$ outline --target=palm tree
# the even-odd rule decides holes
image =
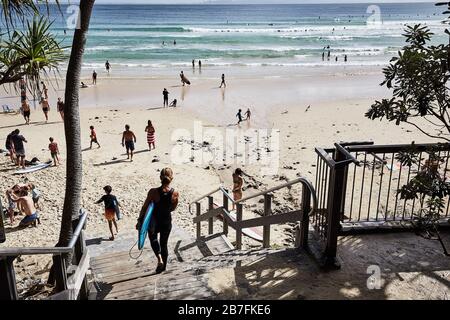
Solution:
[[[64,204],[59,240],[56,246],[68,246],[73,233],[72,222],[79,216],[82,181],[82,164],[79,109],[79,88],[81,67],[85,44],[91,16],[95,0],[80,0],[79,23],[79,28],[75,30],[66,78],[65,105],[65,115],[64,119],[67,150],[66,185]],[[39,9],[35,4],[34,0],[0,0],[5,20],[7,25],[13,25],[16,17],[23,21],[25,20],[26,14],[30,12],[39,13]],[[52,267],[49,278],[49,284],[54,282],[53,272],[54,268]],[[59,7],[59,1],[56,2]]]

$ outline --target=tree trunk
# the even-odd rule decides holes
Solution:
[[[72,48],[66,76],[65,103],[64,118],[65,132],[67,153],[66,164],[66,185],[64,203],[59,240],[56,246],[61,247],[68,246],[73,234],[72,221],[78,218],[81,206],[82,176],[82,161],[79,108],[79,97],[80,77],[82,61],[91,14],[95,0],[80,0],[79,23],[74,33]],[[52,267],[49,277],[48,283],[54,283],[54,268]]]

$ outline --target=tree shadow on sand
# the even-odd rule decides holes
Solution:
[[[106,161],[102,163],[94,164],[95,167],[100,166],[105,166],[117,164],[128,162],[131,162],[127,159],[128,160],[122,159],[117,159],[119,160]]]

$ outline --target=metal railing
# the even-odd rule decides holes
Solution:
[[[444,163],[439,164],[437,169],[443,178],[447,180],[448,172],[448,160],[450,156],[450,144],[414,144],[413,149],[411,144],[395,145],[375,145],[371,142],[354,142],[352,143],[336,143],[334,148],[325,149],[321,148],[316,148],[317,157],[315,187],[318,200],[318,206],[311,223],[320,239],[326,244],[325,252],[331,263],[332,257],[336,256],[337,244],[337,237],[345,231],[363,231],[368,229],[383,228],[393,230],[393,223],[410,221],[422,215],[424,203],[418,200],[401,200],[398,191],[401,187],[409,182],[423,167],[429,160],[429,153],[431,149],[445,159]],[[405,152],[415,154],[418,159],[418,163],[407,166],[402,164],[397,155]],[[446,211],[442,214],[442,218],[449,218],[450,201],[447,196]]]
[[[268,248],[270,245],[270,225],[292,222],[300,223],[297,229],[296,244],[298,246],[306,247],[308,240],[309,218],[314,212],[317,206],[317,202],[316,193],[311,183],[304,178],[299,178],[294,180],[244,198],[235,202],[228,191],[222,186],[198,198],[189,205],[189,209],[194,203],[196,206],[196,216],[193,220],[197,225],[197,238],[201,238],[201,221],[208,221],[208,233],[213,235],[213,219],[218,216],[223,216],[223,233],[227,235],[229,226],[236,230],[236,249],[242,249],[242,230],[246,228],[258,227],[263,226],[263,247]],[[302,184],[302,204],[300,210],[293,211],[280,214],[272,215],[272,193],[278,190],[290,187],[297,184]],[[244,203],[250,200],[261,196],[264,197],[264,211],[262,217],[245,220],[243,220],[243,211]],[[215,205],[213,194],[222,193],[222,206]],[[231,218],[229,207],[230,202],[236,207],[236,219]],[[204,199],[208,199],[208,210],[202,214],[201,203]]]
[[[86,248],[84,232],[87,216],[87,212],[82,211],[78,219],[71,222],[74,230],[72,238],[67,247],[52,247],[6,248],[0,248],[0,300],[15,300],[19,299],[15,276],[14,261],[17,257],[25,255],[53,255],[53,259],[55,275],[56,291],[60,294],[54,299],[64,299],[73,300],[78,298],[87,299],[88,295],[88,287],[86,275],[89,265],[89,256]],[[73,253],[72,265],[67,268],[64,255]]]

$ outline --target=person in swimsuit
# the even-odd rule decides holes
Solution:
[[[65,105],[63,101],[62,102],[61,98],[58,98],[57,107],[58,111],[60,114],[63,121],[64,121],[64,113]]]
[[[111,66],[108,60],[107,60],[105,64],[106,71],[109,73],[107,74],[109,74]]]
[[[106,194],[102,196],[102,198],[96,202],[94,203],[99,204],[103,202],[104,202],[105,206],[105,218],[107,219],[111,236],[109,239],[113,241],[115,239],[113,230],[113,226],[114,224],[116,231],[116,235],[118,232],[118,227],[117,223],[115,219],[116,216],[117,206],[120,206],[119,202],[115,196],[111,194],[112,190],[112,187],[108,185],[103,188]]]
[[[23,142],[27,143],[27,141],[21,134],[20,136],[20,131],[21,130],[17,129],[14,131],[15,133],[11,138],[14,145],[14,148],[16,156],[16,164],[24,169],[25,169],[25,150]]]
[[[172,226],[171,212],[175,210],[178,204],[179,193],[169,186],[173,179],[173,171],[169,168],[164,168],[160,174],[161,186],[158,188],[153,188],[149,191],[146,199],[140,213],[136,227],[139,231],[145,216],[146,212],[150,203],[154,202],[154,207],[149,227],[148,233],[152,248],[158,260],[156,271],[156,273],[160,273],[166,270],[168,258],[168,249],[167,245]],[[159,241],[158,240],[158,233],[160,234]]]
[[[169,93],[167,89],[165,88],[164,87],[163,94],[163,105],[164,107],[169,105]]]
[[[243,185],[242,170],[239,168],[237,168],[233,174],[232,176],[233,182],[233,187],[232,191],[233,195],[233,200],[236,201],[242,199],[242,189]],[[234,208],[234,203],[233,205],[233,210]]]
[[[42,109],[44,113],[46,120],[47,123],[48,121],[48,113],[50,109],[50,108],[47,98],[43,98],[42,96],[41,101],[41,103]]]
[[[22,187],[18,193],[11,193],[10,196],[13,201],[17,203],[18,206],[22,209],[25,214],[25,218],[20,221],[19,227],[27,227],[32,224],[36,227],[36,220],[40,225],[40,220],[32,198],[29,194],[28,187]]]
[[[147,127],[145,128],[145,132],[147,132],[147,140],[149,147],[149,151],[152,151],[151,147],[152,145],[154,150],[155,148],[155,129],[150,120],[149,119]]]
[[[47,101],[48,99],[48,89],[44,82],[41,82],[41,83],[43,87],[42,94],[40,94],[44,96]]]
[[[16,194],[16,196],[19,196],[20,186],[16,184],[12,188],[7,190],[6,192],[6,196],[8,201],[8,207],[7,211],[10,219],[10,223],[13,224],[15,219],[14,213],[17,208],[16,202],[14,202],[11,196],[11,194]]]
[[[221,80],[221,84],[220,84],[219,88],[222,88],[222,86],[226,87],[225,78],[225,74],[222,74]]]
[[[30,124],[30,114],[31,112],[30,107],[26,100],[22,102],[22,106],[23,116],[26,122],[26,124]]]
[[[246,119],[248,122],[251,118],[251,112],[249,107],[245,114],[246,115]]]
[[[133,160],[133,153],[135,149],[136,138],[135,134],[131,131],[130,132],[130,127],[131,126],[127,125],[125,126],[125,130],[123,133],[122,142],[122,146],[126,146],[127,158],[129,160],[131,155],[131,163]]]
[[[58,158],[59,152],[58,144],[55,142],[53,137],[50,137],[49,139],[50,143],[48,147],[51,153],[51,156],[54,161],[54,166],[56,166],[60,164],[59,157]]]
[[[242,111],[240,108],[238,112],[236,115],[237,118],[238,116],[238,124],[237,122],[238,126],[243,120],[242,115]]]
[[[6,149],[9,153],[10,158],[11,162],[15,163],[15,156],[14,145],[12,139],[13,135],[14,137],[15,132],[14,131],[7,135],[7,137],[5,143],[5,147]]]
[[[90,131],[91,129],[90,136],[91,139],[90,144],[90,149],[92,149],[92,144],[95,143],[98,145],[98,149],[99,148],[101,147],[99,143],[98,142],[96,134],[94,127],[95,126],[90,126]]]
[[[97,74],[95,70],[94,69],[92,76],[92,83],[95,84],[97,83]]]

